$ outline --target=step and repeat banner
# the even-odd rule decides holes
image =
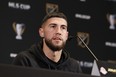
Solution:
[[[86,67],[90,67],[92,66],[91,61],[95,60],[95,56],[98,60],[115,60],[116,62],[116,1],[114,0],[5,0],[0,2],[0,63],[11,63],[13,59],[17,54],[18,53],[24,50],[29,48],[31,45],[40,41],[40,37],[38,33],[38,29],[41,24],[41,21],[45,15],[51,12],[55,12],[59,11],[63,12],[67,15],[68,19],[69,26],[68,30],[70,31],[69,35],[76,36],[80,36],[85,43],[89,48],[89,49],[84,45],[80,39],[76,37],[71,40],[67,42],[66,48],[69,52],[72,57],[80,61],[81,65]]]

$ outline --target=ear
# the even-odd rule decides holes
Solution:
[[[43,28],[40,28],[39,31],[39,35],[43,38],[44,37],[44,33]]]

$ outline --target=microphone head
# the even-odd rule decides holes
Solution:
[[[68,39],[69,42],[71,40],[75,37],[73,36],[69,36]]]

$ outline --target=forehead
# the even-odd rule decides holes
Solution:
[[[47,24],[53,23],[65,25],[67,26],[67,21],[65,19],[57,17],[51,17],[53,18],[50,18],[44,23]]]

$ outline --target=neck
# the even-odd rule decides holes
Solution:
[[[62,50],[58,51],[53,51],[49,48],[47,47],[45,43],[43,45],[43,51],[46,56],[51,60],[55,62],[58,62],[60,60],[62,52]]]

